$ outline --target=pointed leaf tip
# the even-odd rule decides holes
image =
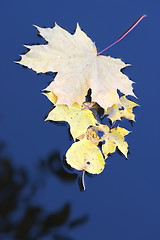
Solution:
[[[28,49],[31,49],[31,46],[27,45],[23,44],[25,45],[22,45]]]
[[[77,25],[76,29],[81,30],[79,23],[77,23]]]
[[[20,61],[13,61],[15,62],[13,63],[20,64]]]
[[[33,25],[34,27],[38,29],[40,27],[34,24]]]

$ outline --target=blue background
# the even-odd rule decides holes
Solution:
[[[33,194],[29,198],[32,206],[40,206],[46,214],[59,211],[67,202],[72,207],[68,222],[85,216],[83,223],[74,228],[69,228],[67,224],[54,228],[35,239],[57,239],[55,233],[63,235],[62,239],[85,239],[134,240],[149,239],[160,240],[160,186],[159,131],[159,121],[160,117],[159,104],[160,99],[159,60],[159,41],[160,37],[159,26],[159,16],[160,2],[155,0],[145,1],[141,0],[129,1],[125,0],[119,1],[115,0],[111,1],[104,0],[94,1],[57,1],[53,0],[39,1],[1,1],[0,16],[1,36],[0,41],[1,83],[0,106],[0,139],[6,146],[2,154],[2,159],[7,155],[14,171],[22,169],[27,173],[27,183],[21,194],[21,198],[17,198],[17,207],[9,214],[8,219],[15,221],[22,218],[25,207],[23,196],[28,195],[34,186]],[[141,107],[135,109],[136,121],[133,126],[126,120],[122,120],[121,125],[132,131],[126,138],[130,146],[130,153],[127,161],[117,153],[112,154],[107,161],[106,169],[101,174],[93,177],[85,176],[87,190],[82,193],[79,189],[77,180],[66,179],[52,171],[47,163],[50,155],[58,152],[61,160],[73,141],[69,137],[67,124],[62,126],[43,121],[51,107],[50,102],[39,92],[52,80],[53,76],[42,74],[37,75],[32,71],[15,64],[13,61],[19,59],[19,55],[26,51],[22,44],[44,43],[43,39],[38,37],[33,24],[43,27],[53,27],[55,21],[73,34],[77,22],[96,44],[99,52],[113,42],[142,14],[148,15],[132,32],[119,43],[105,52],[105,54],[120,58],[127,63],[131,63],[132,66],[125,69],[125,73],[135,82],[134,91],[139,98],[137,102]],[[2,239],[13,239],[14,231],[9,231],[5,233],[1,230]],[[37,228],[33,228],[30,234],[30,240],[36,234]],[[5,191],[5,198],[11,189]],[[13,177],[12,181],[21,181]],[[0,220],[4,222],[2,217]]]

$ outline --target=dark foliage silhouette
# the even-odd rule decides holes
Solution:
[[[39,166],[42,171],[46,171],[47,174],[49,171],[63,181],[68,182],[75,181],[77,178],[77,174],[75,173],[73,173],[73,169],[66,163],[65,158],[62,162],[61,157],[59,152],[55,152],[51,154],[50,154],[48,158],[40,161],[40,165]],[[65,170],[64,168],[65,166]],[[67,171],[68,169],[68,173]]]
[[[82,216],[79,218],[72,220],[71,213],[71,203],[65,203],[60,210],[59,208],[56,212],[51,212],[48,214],[45,208],[32,203],[32,199],[40,187],[40,184],[35,187],[37,179],[29,184],[29,175],[26,170],[26,169],[15,167],[9,157],[4,156],[3,151],[4,146],[0,142],[0,239],[27,240],[39,240],[42,238],[46,237],[47,240],[51,239],[60,240],[73,240],[69,235],[72,228],[78,225],[82,224],[86,222],[88,218],[87,216]],[[69,179],[69,182],[75,180],[76,175],[74,177],[70,174],[63,176],[63,171],[56,161],[58,161],[60,155],[57,153],[51,155],[47,161],[47,164],[50,168],[52,173],[64,180]],[[38,174],[37,176],[42,175],[39,177],[43,178],[43,171],[42,173],[38,167]],[[64,228],[67,229],[67,235],[63,231]],[[45,165],[41,164],[41,169],[46,167]],[[54,168],[54,164],[58,166]],[[25,191],[28,187],[29,191]],[[70,180],[68,177],[72,176]]]

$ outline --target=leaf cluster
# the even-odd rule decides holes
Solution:
[[[133,112],[133,108],[138,105],[134,102],[127,99],[127,95],[135,96],[133,92],[132,82],[121,70],[130,64],[126,64],[120,59],[98,54],[95,44],[92,41],[80,28],[78,24],[74,34],[71,34],[56,24],[54,28],[42,28],[35,26],[42,37],[47,41],[47,45],[42,45],[26,46],[29,50],[26,54],[21,56],[20,64],[32,69],[38,73],[56,72],[57,75],[48,87],[44,89],[46,97],[55,105],[54,109],[50,111],[46,120],[57,121],[65,121],[69,123],[71,135],[73,136],[74,142],[68,150],[66,154],[66,160],[69,165],[79,171],[86,172],[93,174],[98,174],[102,172],[105,166],[105,159],[118,148],[127,158],[128,145],[124,137],[130,132],[125,129],[120,127],[114,128],[100,122],[98,118],[98,109],[101,108],[106,116],[110,119],[113,125],[118,120],[125,118],[129,120],[136,120]],[[92,102],[85,102],[85,96],[90,88],[92,91]],[[117,90],[119,90],[123,95],[120,99]]]

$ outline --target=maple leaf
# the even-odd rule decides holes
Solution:
[[[73,143],[71,147],[68,150],[66,154],[66,160],[69,165],[79,171],[87,171],[88,173],[95,174],[99,174],[103,171],[105,164],[105,162],[101,152],[99,148],[93,143],[85,137],[83,139],[77,142]]]
[[[105,144],[102,145],[102,150],[103,152],[105,157],[107,157],[109,153],[111,153],[115,152],[116,148],[117,147],[125,156],[127,158],[128,149],[128,145],[126,141],[124,140],[124,136],[130,133],[130,132],[123,128],[117,127],[112,129],[107,133],[105,133]]]
[[[91,125],[95,125],[96,123],[96,121],[91,111],[82,107],[77,103],[74,103],[70,108],[66,105],[56,105],[56,106],[50,113],[49,111],[48,117],[44,120],[46,121],[50,120],[55,121],[64,121],[68,122],[71,128],[71,133],[74,139],[78,138],[79,136],[84,134],[89,126]]]
[[[120,99],[120,104],[115,104],[110,108],[106,109],[109,110],[104,113],[107,114],[109,119],[113,122],[117,120],[121,120],[121,118],[126,118],[126,119],[135,121],[135,115],[133,113],[133,109],[134,107],[139,106],[139,105],[132,101],[127,99],[126,96],[122,96]]]
[[[97,55],[97,50],[94,43],[91,40],[80,28],[78,24],[75,32],[73,35],[68,32],[56,24],[54,28],[42,28],[35,26],[38,30],[40,34],[49,43],[45,45],[39,45],[29,46],[25,45],[30,51],[24,55],[21,56],[20,64],[31,68],[38,73],[45,73],[49,71],[58,72],[54,80],[45,90],[52,91],[58,97],[57,104],[65,104],[69,106],[76,102],[80,105],[84,100],[90,87],[92,90],[92,97],[93,101],[98,103],[102,107],[106,109],[114,104],[120,103],[117,89],[119,89],[123,94],[135,96],[132,90],[132,81],[124,74],[120,70],[129,65],[124,63],[120,59],[102,55]]]
[[[102,151],[105,157],[106,158],[107,158],[109,153],[111,153],[115,152],[116,148],[117,147],[125,156],[127,158],[128,149],[128,145],[124,138],[124,136],[125,136],[131,132],[121,127],[119,127],[110,129],[106,124],[100,124],[97,126],[93,126],[88,129],[86,133],[86,138],[98,146],[99,142],[102,142]],[[101,137],[98,136],[98,132],[101,132]],[[103,142],[104,141],[106,142]]]

